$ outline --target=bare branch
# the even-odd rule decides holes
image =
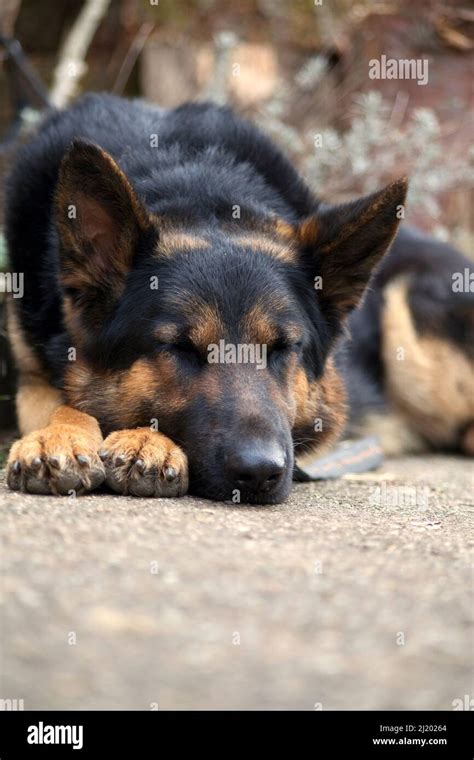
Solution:
[[[12,37],[15,23],[20,10],[21,0],[2,0],[2,6],[0,9],[0,34],[6,37]]]
[[[153,22],[144,22],[140,28],[129,49],[121,67],[112,90],[113,93],[122,95],[134,66],[155,26]]]
[[[89,47],[96,32],[110,5],[110,0],[86,0],[80,13],[65,40],[60,51],[59,60],[54,73],[51,95],[51,102],[58,107],[64,107],[76,94],[79,82],[87,69],[85,60]]]

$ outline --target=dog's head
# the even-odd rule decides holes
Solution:
[[[341,206],[320,206],[312,217],[293,224],[231,207],[219,222],[155,216],[141,203],[124,174],[109,155],[93,145],[77,141],[63,160],[56,195],[56,222],[59,235],[65,322],[77,351],[66,372],[66,391],[71,403],[96,416],[105,430],[150,425],[183,446],[189,459],[191,491],[208,497],[246,502],[269,503],[281,501],[290,493],[295,450],[331,441],[344,424],[344,392],[330,355],[348,312],[358,304],[371,274],[395,234],[407,187],[404,179],[376,194]]]

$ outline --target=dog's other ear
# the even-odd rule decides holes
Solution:
[[[113,304],[123,289],[125,277],[131,266],[139,237],[151,227],[149,214],[139,201],[125,175],[111,156],[97,145],[76,139],[63,158],[60,168],[55,199],[56,224],[60,242],[60,280],[67,294],[84,305],[98,298],[104,306]]]
[[[333,206],[321,206],[315,215],[303,221],[297,228],[298,243],[305,263],[314,279],[314,285],[322,308],[329,322],[337,324],[359,303],[373,270],[380,261],[392,241],[403,213],[408,183],[407,178],[402,178],[376,193],[345,204]]]

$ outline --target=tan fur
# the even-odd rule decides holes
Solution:
[[[189,337],[192,343],[201,351],[206,352],[210,344],[218,343],[220,339],[225,338],[225,327],[219,314],[216,308],[205,302],[196,303],[196,308],[194,312],[193,319],[194,324],[189,333]]]
[[[268,236],[248,233],[231,238],[232,244],[243,247],[249,248],[253,250],[267,254],[279,260],[289,263],[295,263],[295,247],[287,242],[283,243]]]
[[[81,361],[73,362],[67,367],[64,381],[66,399],[71,405],[108,423],[110,428],[117,427],[129,428],[143,423],[143,405],[149,402],[151,409],[164,409],[171,413],[182,410],[190,399],[181,394],[179,385],[176,381],[176,363],[173,357],[163,353],[154,360],[140,359],[135,362],[126,370],[100,372],[94,371]],[[154,413],[150,411],[151,418]]]
[[[474,418],[474,365],[461,350],[446,340],[437,337],[418,335],[412,317],[407,300],[407,283],[400,278],[388,287],[385,294],[385,305],[382,317],[383,355],[388,393],[395,407],[404,418],[407,424],[435,445],[450,446],[458,443],[459,431]]]
[[[208,240],[201,236],[177,229],[175,230],[166,228],[161,230],[156,252],[158,256],[165,257],[171,257],[179,252],[184,252],[209,248],[210,244]]]
[[[61,393],[50,385],[37,357],[27,343],[20,326],[14,303],[11,299],[8,303],[8,310],[7,331],[14,358],[19,372],[19,385],[16,397],[16,408],[19,430],[24,435],[47,425],[53,412],[64,401]]]
[[[15,302],[12,298],[7,300],[7,331],[10,344],[16,364],[20,372],[24,374],[32,374],[44,376],[44,372],[39,361],[33,351],[28,345],[24,337],[17,315]]]
[[[7,468],[7,481],[10,488],[35,493],[81,493],[97,487],[105,477],[104,468],[98,456],[98,450],[102,441],[101,431],[96,419],[64,405],[55,409],[46,425],[29,433],[13,444],[9,454]]]
[[[21,381],[16,398],[16,406],[18,425],[21,434],[25,435],[48,425],[53,413],[63,402],[63,398],[60,392],[48,384],[38,380],[37,383]]]
[[[90,416],[64,405],[56,408],[49,418],[49,423],[44,428],[32,431],[14,444],[8,459],[12,461],[17,458],[21,460],[30,460],[37,456],[44,459],[53,456],[65,458],[69,455],[74,456],[83,453],[95,456],[102,441],[102,437],[97,420]]]
[[[277,219],[275,223],[275,231],[277,235],[286,239],[286,240],[293,241],[295,236],[295,227],[291,224],[281,219]]]
[[[174,442],[161,433],[144,427],[113,432],[104,441],[102,455],[106,463],[106,482],[116,492],[141,496],[183,496],[188,487],[188,464],[186,455]]]
[[[276,327],[272,322],[267,309],[257,304],[251,310],[247,312],[243,321],[244,333],[246,340],[254,344],[267,345],[271,345],[278,337]]]
[[[362,437],[372,435],[377,437],[384,452],[388,456],[400,456],[404,454],[409,454],[421,453],[427,449],[427,444],[416,432],[407,425],[407,419],[399,412],[393,411],[382,413],[372,412],[364,416],[354,428],[354,433]]]
[[[62,310],[64,319],[64,323],[68,331],[76,346],[80,346],[82,344],[84,337],[84,331],[81,322],[81,311],[75,307],[70,296],[64,296],[62,303]]]
[[[119,398],[126,415],[135,422],[139,418],[141,402],[156,398],[160,399],[159,408],[164,408],[171,412],[178,412],[186,406],[187,400],[181,396],[178,383],[176,379],[176,362],[173,357],[162,355],[154,361],[143,359],[137,360],[130,369],[121,373],[120,381],[117,389]]]
[[[154,330],[154,335],[160,342],[167,343],[174,343],[178,339],[179,335],[179,330],[177,326],[171,323],[162,324]]]
[[[302,222],[298,227],[296,231],[297,240],[300,245],[304,247],[314,246],[316,244],[319,232],[319,225],[317,219],[314,217],[310,217]]]
[[[301,448],[320,452],[326,450],[341,434],[345,424],[347,411],[345,389],[342,381],[336,369],[332,357],[327,361],[323,377],[310,383],[303,369],[297,370],[292,386],[297,405],[294,427],[294,435],[297,451],[300,447],[299,443],[302,438]],[[321,430],[315,430],[315,424],[317,420],[321,420]]]
[[[122,430],[111,433],[105,440],[103,446],[111,459],[120,456],[129,460],[143,459],[145,466],[150,468],[155,467],[161,469],[166,466],[171,466],[184,471],[187,471],[187,461],[184,452],[168,438],[161,433],[153,431],[148,428],[136,428],[128,430]]]

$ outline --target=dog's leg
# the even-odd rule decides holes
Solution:
[[[107,485],[117,493],[128,494],[136,496],[173,497],[185,495],[188,487],[188,466],[186,454],[167,437],[148,428],[137,428],[128,430],[122,430],[111,433],[104,441],[100,455],[105,465]]]
[[[11,300],[8,304],[8,330],[10,342],[19,372],[19,388],[16,399],[17,414],[20,431],[23,437],[12,446],[7,462],[7,484],[11,489],[40,494],[56,494],[81,493],[96,488],[105,478],[104,466],[97,454],[103,440],[98,422],[94,417],[64,405],[62,394],[49,383],[37,358],[24,336],[18,317],[15,304]]]
[[[60,397],[56,390],[43,382],[21,387],[17,400],[20,424],[23,432],[32,428],[32,423],[45,426],[28,433],[12,446],[8,459],[7,470],[7,483],[10,488],[36,494],[77,494],[92,490],[100,485],[105,477],[104,467],[98,455],[102,437],[98,422],[95,418],[60,403]]]

